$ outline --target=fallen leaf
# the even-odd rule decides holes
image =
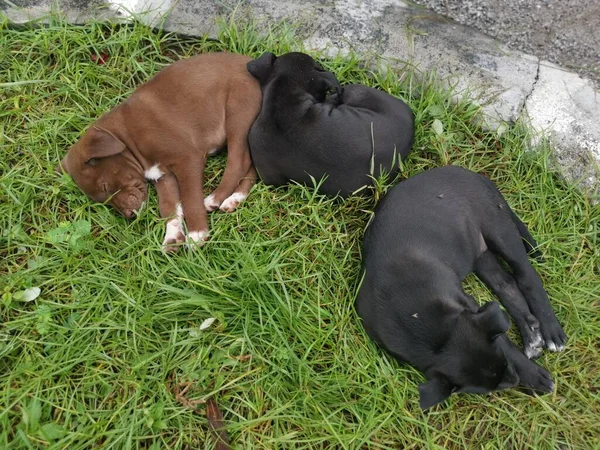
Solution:
[[[30,302],[38,298],[41,293],[41,289],[38,287],[34,287],[23,290],[16,292],[13,296],[14,299],[18,301]]]
[[[208,328],[213,324],[216,319],[217,318],[208,318],[203,321],[199,328],[200,330],[204,330]]]
[[[443,132],[443,124],[439,119],[435,119],[432,124],[432,128],[437,135],[440,136]]]

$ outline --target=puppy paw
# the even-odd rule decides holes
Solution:
[[[553,352],[558,352],[564,350],[567,339],[567,337],[563,330],[561,326],[554,317],[553,320],[548,323],[542,323],[541,330],[544,342],[544,347]]]
[[[211,212],[219,208],[220,204],[215,198],[213,194],[212,194],[207,197],[204,200],[205,209],[210,212]]]
[[[520,373],[520,385],[529,390],[540,392],[550,393],[554,391],[555,386],[550,373],[543,368],[534,363],[531,363],[533,367],[528,368],[525,374]]]
[[[205,244],[209,237],[209,230],[203,230],[201,231],[193,231],[189,232],[186,246],[189,249],[194,249],[201,246]]]
[[[540,356],[542,352],[544,341],[540,329],[539,323],[535,317],[531,316],[526,318],[527,322],[526,328],[521,331],[525,355],[530,359],[534,359]]]
[[[228,213],[232,212],[246,199],[247,195],[242,193],[233,193],[232,195],[225,199],[219,208],[220,210]]]
[[[178,218],[172,219],[167,222],[166,230],[164,239],[162,245],[162,251],[165,253],[172,253],[176,252],[179,248],[181,243],[182,245],[185,241],[185,236],[181,220]]]
[[[536,359],[541,355],[543,347],[544,342],[542,338],[541,334],[538,329],[536,333],[532,333],[528,339],[524,341],[524,352],[528,359]]]

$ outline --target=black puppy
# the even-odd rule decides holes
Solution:
[[[377,207],[374,218],[364,234],[363,278],[355,306],[367,332],[377,343],[395,357],[412,365],[424,373],[428,381],[419,387],[421,407],[427,408],[444,400],[453,392],[485,393],[518,385],[546,392],[553,391],[553,384],[549,373],[528,359],[505,335],[511,323],[496,301],[480,306],[462,290],[461,281],[473,271],[501,301],[513,318],[522,336],[527,357],[539,356],[542,345],[553,352],[564,349],[566,337],[552,310],[539,277],[527,258],[527,252],[536,244],[524,225],[512,211],[492,182],[480,175],[458,167],[449,166],[426,171],[394,186]],[[501,265],[496,256],[501,257],[513,271],[510,275]]]
[[[247,64],[248,71],[259,80],[263,93],[262,109],[249,134],[249,141],[253,162],[262,180],[267,184],[279,186],[291,180],[306,184],[326,178],[319,191],[325,194],[346,196],[362,187],[373,184],[372,176],[377,177],[382,173],[396,175],[400,159],[406,156],[412,145],[414,131],[412,111],[404,102],[382,91],[360,85],[341,86],[333,73],[326,71],[308,55],[301,53],[290,53],[277,57],[270,52]],[[333,89],[335,93],[327,95]]]

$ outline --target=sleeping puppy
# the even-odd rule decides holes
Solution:
[[[536,245],[526,227],[512,211],[492,182],[482,176],[458,167],[449,166],[429,170],[406,180],[391,189],[376,208],[374,218],[364,234],[363,279],[356,302],[356,308],[370,337],[397,359],[407,362],[423,372],[427,380],[420,388],[420,405],[425,409],[445,400],[453,392],[485,393],[516,386],[547,392],[553,391],[553,384],[549,373],[528,359],[539,355],[543,346],[552,351],[561,351],[567,339],[553,311],[539,277],[527,258],[527,252]],[[522,336],[526,357],[508,338],[509,320],[496,301],[479,307],[474,299],[463,291],[461,281],[473,271],[501,301],[514,320]],[[506,272],[497,258],[501,257],[513,273]]]
[[[248,63],[248,70],[260,83],[263,93],[262,109],[249,134],[249,141],[253,162],[262,181],[268,184],[278,186],[291,180],[309,185],[326,177],[320,188],[322,194],[347,196],[361,188],[373,184],[373,178],[385,173],[393,176],[397,174],[400,160],[409,153],[413,140],[413,115],[409,107],[402,101],[382,91],[359,85],[341,86],[333,73],[326,71],[308,55],[301,53],[289,53],[279,57],[266,52],[259,58]]]
[[[230,212],[247,196],[256,178],[248,147],[247,134],[260,109],[261,91],[257,81],[245,70],[249,57],[228,53],[207,53],[176,62],[164,69],[140,87],[125,101],[97,120],[69,150],[57,170],[67,172],[88,197],[97,202],[110,202],[125,218],[132,218],[147,199],[147,182],[152,182],[156,186],[161,217],[169,218],[163,246],[164,251],[174,251],[185,239],[183,224],[184,212],[188,233],[188,242],[202,244],[208,237],[207,210],[221,209]],[[226,145],[228,149],[227,163],[221,183],[211,195],[204,199],[203,186],[203,173],[207,156]]]

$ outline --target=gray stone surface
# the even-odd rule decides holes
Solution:
[[[592,82],[549,62],[541,62],[539,76],[534,88],[525,105],[526,113],[529,117],[532,125],[536,130],[545,132],[553,141],[556,158],[566,178],[575,182],[600,200],[597,196],[600,192],[599,186],[600,160],[600,94],[594,91]]]
[[[77,22],[93,17],[121,20],[132,13],[144,22],[155,26],[165,16],[164,28],[189,35],[216,35],[215,17],[231,14],[235,8],[239,14],[251,13],[261,23],[284,20],[293,22],[307,49],[320,50],[330,53],[353,51],[372,61],[382,62],[399,70],[408,66],[422,72],[435,71],[441,83],[453,88],[457,96],[466,94],[483,108],[483,125],[493,129],[505,122],[512,123],[527,113],[535,130],[543,131],[556,142],[557,158],[567,179],[581,184],[585,188],[600,194],[600,183],[596,168],[600,163],[600,107],[592,83],[548,63],[540,63],[538,58],[510,49],[487,35],[400,0],[242,0],[178,0],[107,0],[103,9],[101,0],[59,1],[60,9]],[[55,0],[30,0],[22,3],[25,9],[10,7],[4,9],[10,20],[21,22],[28,17],[40,17]]]
[[[595,0],[418,0],[411,0],[415,3],[429,7],[435,11],[460,23],[477,29],[505,43],[511,48],[525,52],[568,68],[595,81],[596,89],[600,88],[600,20],[600,2]]]

